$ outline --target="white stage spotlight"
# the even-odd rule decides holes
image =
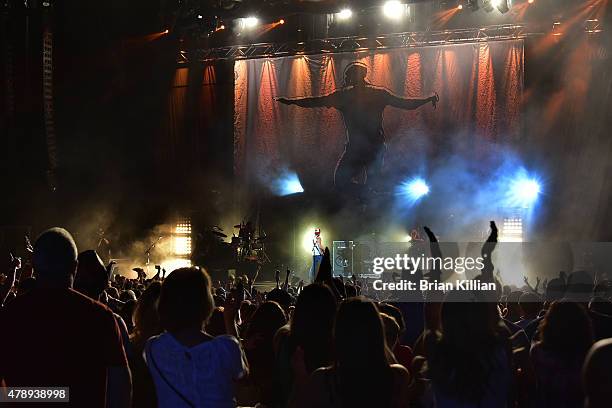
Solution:
[[[241,24],[244,29],[251,29],[256,27],[259,23],[259,19],[257,17],[249,16],[251,17],[242,18],[241,20]]]
[[[386,17],[391,19],[398,20],[402,18],[405,14],[406,6],[397,0],[391,0],[384,3],[383,8],[383,13]]]
[[[347,8],[345,8],[336,13],[338,20],[347,20],[351,18],[352,17],[352,13],[351,9]]]
[[[495,7],[503,14],[507,13],[510,9],[511,5],[509,0],[492,0],[492,5]]]

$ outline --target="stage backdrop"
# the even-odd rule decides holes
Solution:
[[[383,51],[236,61],[235,67],[234,169],[238,181],[259,191],[265,186],[272,186],[275,179],[285,172],[295,172],[307,191],[322,191],[332,187],[334,169],[345,142],[345,128],[341,114],[334,108],[305,108],[283,105],[275,101],[275,97],[298,97],[326,95],[342,87],[344,69],[350,63],[359,61],[368,67],[366,81],[402,97],[429,97],[436,91],[441,98],[436,110],[429,103],[412,112],[390,107],[385,108],[383,125],[388,148],[383,172],[391,179],[400,179],[452,155],[458,155],[478,161],[485,160],[491,145],[516,141],[520,131],[520,102],[522,97],[524,53],[522,40],[506,41],[399,49]]]

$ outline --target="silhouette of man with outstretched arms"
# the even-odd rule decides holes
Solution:
[[[308,108],[317,108],[322,107],[338,109],[341,113],[346,127],[346,136],[345,149],[337,163],[334,175],[334,184],[338,189],[358,191],[367,183],[368,176],[372,177],[379,174],[383,165],[386,148],[383,126],[383,114],[385,107],[390,106],[407,110],[413,110],[431,101],[434,108],[439,100],[437,94],[427,98],[401,98],[384,89],[373,86],[366,81],[367,66],[357,61],[348,65],[344,72],[344,83],[342,88],[327,95],[311,97],[295,98],[275,98],[280,103]]]

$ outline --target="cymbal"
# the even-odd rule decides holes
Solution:
[[[217,226],[213,226],[213,227],[212,229],[216,231],[223,231],[223,229],[221,227]]]
[[[242,225],[238,224],[239,225],[235,225],[232,227],[240,229],[241,227],[242,229]]]
[[[219,231],[214,230],[210,231],[215,235],[223,238],[227,238],[227,235]]]

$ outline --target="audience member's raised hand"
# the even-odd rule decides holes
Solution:
[[[493,275],[494,267],[492,261],[492,253],[495,248],[498,241],[498,230],[496,225],[494,221],[490,221],[490,227],[491,231],[487,240],[483,245],[481,252],[483,259],[484,266],[481,272],[484,281],[493,281],[494,277]]]
[[[238,332],[236,323],[239,319],[239,315],[240,305],[242,301],[236,289],[233,289],[227,293],[226,299],[223,305],[223,314],[226,332],[229,335],[231,335],[239,339],[240,338]]]
[[[285,281],[283,287],[284,290],[288,290],[289,286],[289,278],[291,274],[291,272],[289,268],[287,268],[286,271]]]
[[[437,238],[430,228],[426,226],[423,227],[423,228],[430,242],[438,242]]]
[[[9,252],[4,255],[3,264],[0,268],[0,273],[3,277],[0,283],[0,308],[4,303],[4,302],[15,282],[16,275],[17,271],[21,268],[21,260],[19,257],[15,257],[12,253]]]
[[[430,242],[430,248],[431,256],[435,258],[443,259],[440,247],[438,243],[438,239],[430,228],[425,225],[423,228]],[[430,271],[428,275],[431,280],[436,280],[440,281],[442,272],[440,268],[440,262],[434,262],[434,268]]]

